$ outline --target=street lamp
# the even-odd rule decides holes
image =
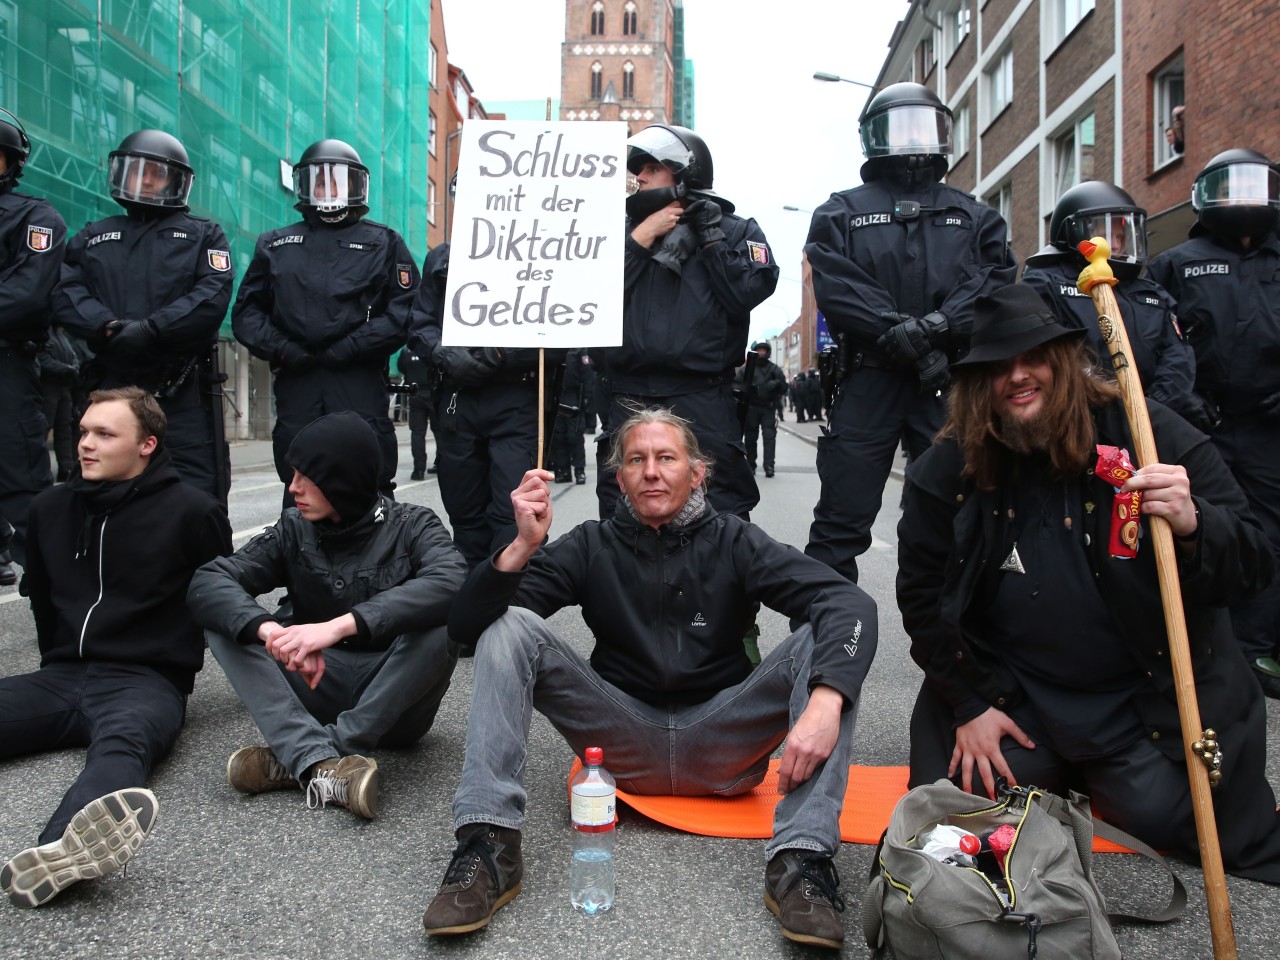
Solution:
[[[854,80],[848,79],[830,72],[820,71],[816,71],[812,76],[816,80],[827,82],[845,82],[864,87],[873,91],[876,89],[874,85]]]

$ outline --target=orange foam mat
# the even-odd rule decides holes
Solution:
[[[779,798],[777,791],[779,759],[775,758],[762,782],[749,792],[734,797],[637,795],[618,789],[618,800],[652,820],[685,832],[707,836],[754,839],[771,837],[774,808]],[[874,845],[879,843],[897,802],[907,791],[908,770],[907,766],[870,766],[852,765],[840,822],[842,839],[846,842]],[[1094,838],[1094,852],[1130,852],[1125,848],[1100,838]],[[582,766],[576,757],[569,773],[570,781]]]

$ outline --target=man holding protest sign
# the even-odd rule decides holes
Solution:
[[[608,428],[625,420],[632,406],[666,406],[690,422],[700,444],[717,463],[708,494],[719,512],[746,517],[760,498],[742,443],[742,428],[732,390],[734,372],[747,350],[751,310],[773,293],[780,273],[765,238],[755,221],[734,216],[734,205],[714,192],[712,156],[702,138],[684,127],[654,124],[629,139],[627,165],[639,188],[627,199],[628,229],[624,266],[625,310],[622,347],[609,351],[600,376],[607,377],[611,401],[596,458],[602,462],[608,450]],[[601,518],[611,516],[619,491],[609,470],[598,469],[597,491]]]

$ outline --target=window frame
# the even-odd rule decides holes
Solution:
[[[596,0],[590,11],[590,19],[589,28],[590,36],[597,37],[605,36],[605,17],[604,6],[601,0]]]
[[[946,12],[943,16],[942,25],[943,60],[948,62],[972,31],[972,10],[967,0],[962,0],[955,8]]]
[[[1050,183],[1053,193],[1050,200],[1053,204],[1067,190],[1087,180],[1096,178],[1093,159],[1097,146],[1096,113],[1091,109],[1086,113],[1078,116],[1055,136],[1050,139],[1052,164]],[[1089,134],[1093,141],[1088,144],[1089,171],[1085,172],[1085,160],[1084,127],[1089,124]],[[1073,180],[1069,183],[1063,183],[1064,159],[1069,159]],[[1066,145],[1070,140],[1070,157],[1066,157]]]
[[[634,36],[638,35],[638,23],[637,6],[633,0],[628,0],[623,10],[622,19],[622,30],[623,36]]]
[[[623,64],[622,73],[622,99],[631,100],[635,99],[635,66],[633,62],[628,60]]]
[[[428,47],[428,70],[429,86],[433,89],[438,88],[438,51],[434,43],[429,42]]]
[[[993,122],[1011,106],[1013,101],[1013,86],[1014,78],[1012,45],[1009,45],[990,61],[988,67],[983,70],[983,100],[988,114],[986,127]],[[996,95],[1001,86],[1007,88],[1005,99],[1001,102],[997,102]]]
[[[1168,61],[1152,75],[1152,104],[1151,113],[1153,150],[1152,155],[1152,172],[1161,170],[1183,157],[1185,153],[1185,119],[1184,124],[1184,153],[1174,153],[1165,139],[1165,128],[1171,121],[1172,108],[1185,105],[1185,54],[1180,50],[1177,55]],[[1181,90],[1176,97],[1170,89],[1175,77]],[[1164,118],[1169,118],[1168,124]]]
[[[428,146],[429,154],[434,157],[437,153],[437,140],[438,136],[437,117],[434,110],[429,109]]]
[[[603,64],[597,60],[592,63],[590,69],[590,92],[589,99],[596,100],[600,100],[603,96]]]
[[[1096,7],[1096,0],[1052,0],[1046,6],[1047,14],[1050,19],[1047,32],[1049,40],[1048,51],[1052,52],[1072,35],[1077,28],[1093,13]],[[1068,23],[1068,18],[1073,11],[1076,17]]]

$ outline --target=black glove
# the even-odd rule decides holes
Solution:
[[[721,227],[722,211],[718,203],[707,199],[699,199],[688,205],[679,221],[690,225],[701,243],[705,244],[725,239],[725,233]]]
[[[1186,395],[1175,408],[1177,412],[1193,426],[1205,433],[1211,433],[1221,422],[1221,416],[1216,406],[1204,396],[1193,392]],[[1280,393],[1268,398],[1275,403],[1280,404]]]
[[[1260,402],[1258,406],[1258,411],[1262,416],[1270,418],[1280,418],[1280,392],[1276,392],[1264,397]],[[1217,426],[1220,421],[1220,416],[1217,422],[1212,425]]]
[[[877,347],[890,359],[906,365],[914,365],[917,361],[931,352],[933,348],[929,335],[929,329],[922,319],[910,317],[896,324],[878,338]]]
[[[329,346],[319,357],[319,363],[328,367],[339,367],[347,365],[356,356],[356,347],[350,337],[345,337]]]
[[[128,357],[137,357],[145,355],[158,339],[158,331],[154,323],[149,320],[114,322],[121,324],[107,340],[108,350],[113,356]],[[107,329],[112,329],[113,325],[109,324]]]
[[[500,361],[495,351],[486,349],[479,358],[474,356],[469,348],[441,346],[435,353],[435,361],[440,367],[446,380],[453,386],[464,387],[478,385],[485,382],[500,365]]]
[[[945,346],[950,334],[949,322],[945,316],[939,312],[935,311],[927,314],[921,319],[927,330],[930,341],[934,346],[940,347]]]
[[[580,413],[580,408],[578,407],[563,403],[559,403],[557,411],[558,415],[568,418],[576,417]]]
[[[277,357],[277,367],[296,373],[302,373],[314,367],[316,362],[315,358],[304,346],[289,340],[280,351]]]
[[[950,382],[948,357],[940,350],[934,349],[917,360],[916,365],[917,372],[922,386],[926,391],[932,393],[946,388]]]

